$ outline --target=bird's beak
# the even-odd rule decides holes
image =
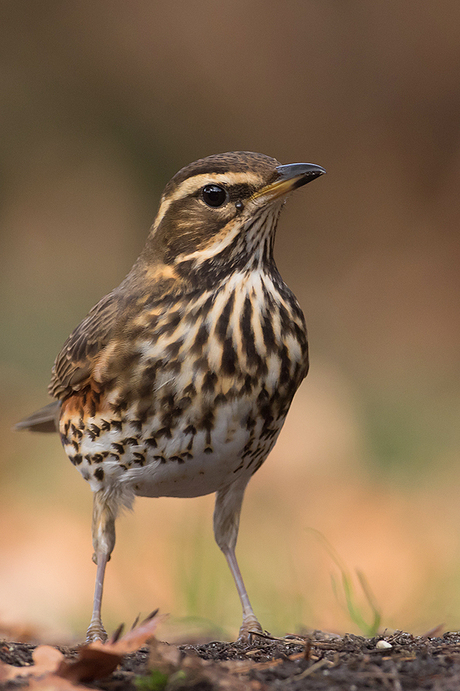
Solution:
[[[285,195],[326,173],[325,169],[315,164],[305,163],[297,163],[295,164],[281,165],[276,168],[276,176],[273,181],[256,192],[252,198],[255,200],[269,202]]]

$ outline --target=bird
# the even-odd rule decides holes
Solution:
[[[213,523],[215,540],[227,560],[241,602],[243,617],[238,640],[248,643],[263,630],[251,606],[235,554],[243,496],[250,478],[263,464],[278,438],[294,395],[309,369],[306,321],[298,301],[282,279],[274,259],[274,241],[279,215],[290,193],[327,172],[319,165],[307,163],[283,164],[265,154],[239,151],[207,156],[182,168],[167,184],[142,252],[121,284],[100,300],[69,336],[54,362],[48,391],[55,400],[15,426],[20,430],[59,432],[64,451],[93,491],[92,537],[96,575],[92,614],[86,641],[107,640],[101,614],[105,570],[115,544],[115,520],[123,509],[131,508],[135,497],[193,497],[216,493]]]

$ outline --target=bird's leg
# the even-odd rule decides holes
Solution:
[[[118,508],[107,498],[107,493],[101,490],[94,493],[93,502],[92,536],[94,551],[93,560],[97,565],[96,579],[94,595],[92,616],[86,639],[87,643],[97,640],[106,641],[107,634],[103,626],[101,618],[101,610],[104,578],[106,566],[115,545],[115,520]]]
[[[242,606],[243,614],[243,621],[239,633],[238,640],[244,642],[249,642],[253,634],[262,633],[264,632],[252,608],[242,577],[235,554],[234,548],[222,549],[226,558],[235,582]]]
[[[246,484],[240,485],[235,483],[217,492],[214,513],[214,532],[216,541],[226,558],[235,583],[242,606],[243,614],[243,620],[237,640],[247,642],[251,640],[251,634],[264,632],[255,615],[248,596],[236,558],[235,550],[238,533],[240,513]]]
[[[93,610],[90,624],[87,631],[86,642],[89,643],[95,640],[105,641],[107,638],[107,634],[103,626],[101,619],[101,608],[102,602],[103,584],[106,566],[109,559],[108,555],[101,553],[94,553],[93,558],[97,565],[96,579],[93,603]]]

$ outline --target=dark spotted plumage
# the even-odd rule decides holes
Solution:
[[[217,492],[214,525],[216,540],[228,560],[243,607],[242,639],[261,629],[249,603],[234,554],[243,493],[250,478],[263,463],[275,443],[294,394],[309,369],[305,320],[296,299],[281,279],[272,256],[278,216],[288,193],[325,172],[313,164],[280,165],[276,160],[260,154],[235,152],[205,158],[182,169],[166,186],[157,215],[141,254],[122,284],[102,299],[68,338],[54,364],[49,391],[58,400],[18,426],[48,432],[57,425],[65,451],[94,492],[93,527],[94,558],[98,566],[92,621],[88,630],[88,639],[105,638],[100,613],[105,568],[115,543],[115,519],[121,507],[130,507],[135,495],[188,497]]]

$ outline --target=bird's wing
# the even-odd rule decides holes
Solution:
[[[56,398],[61,399],[73,391],[77,391],[83,388],[88,382],[97,356],[110,340],[117,322],[118,308],[119,301],[116,289],[100,300],[68,338],[56,359],[52,371],[52,378],[48,388],[49,393]]]

